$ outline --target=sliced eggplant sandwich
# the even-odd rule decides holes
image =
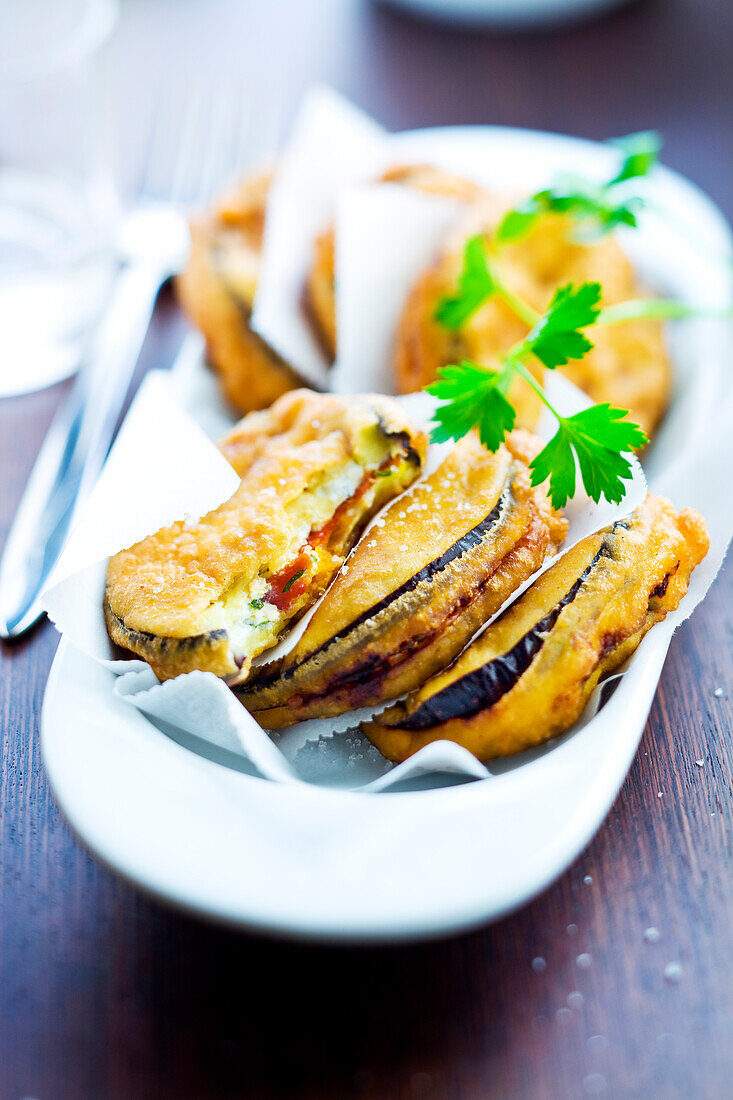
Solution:
[[[246,678],[253,658],[276,643],[284,630],[314,602],[332,578],[372,515],[414,480],[424,461],[426,438],[406,420],[399,405],[389,398],[368,395],[341,398],[298,390],[282,397],[271,409],[246,419],[221,445],[243,480],[230,500],[197,521],[179,521],[109,559],[105,603],[106,624],[112,641],[146,659],[161,680],[195,669],[210,671],[234,684]]]
[[[691,572],[707,553],[708,539],[703,519],[690,508],[678,514],[666,499],[649,496],[631,517],[583,540],[552,566],[466,648],[453,665],[361,729],[389,760],[402,761],[430,742],[445,739],[461,744],[481,760],[510,755],[545,741],[565,731],[576,721],[600,678],[621,664],[637,647],[648,630],[676,608],[687,590]]]
[[[473,635],[525,579],[538,569],[548,552],[554,553],[565,535],[567,523],[552,509],[544,487],[530,487],[528,463],[539,445],[527,432],[514,432],[496,454],[489,454],[474,433],[462,439],[436,471],[389,507],[365,535],[315,611],[296,647],[279,664],[263,668],[237,694],[265,728],[279,728],[310,717],[335,715],[364,706],[371,706],[411,690],[453,659]]]
[[[284,360],[251,328],[250,321],[259,273],[267,196],[272,174],[263,172],[246,178],[234,191],[224,197],[212,208],[192,220],[190,226],[191,246],[188,264],[175,282],[182,308],[205,337],[208,362],[218,374],[225,396],[239,413],[266,407],[279,396],[302,383]]]

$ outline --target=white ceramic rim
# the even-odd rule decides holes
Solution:
[[[111,675],[62,641],[51,672],[42,714],[42,752],[52,787],[69,822],[93,852],[108,865],[156,897],[219,922],[293,938],[348,942],[381,942],[414,940],[467,929],[501,916],[525,903],[561,874],[590,841],[615,799],[636,751],[668,647],[667,635],[650,633],[608,705],[620,717],[613,745],[601,746],[582,730],[556,742],[546,756],[488,780],[440,790],[370,794],[331,790],[315,786],[286,786],[236,772],[200,757],[169,739],[111,694]],[[421,834],[398,869],[401,895],[389,894],[389,854],[381,848],[364,857],[362,877],[354,877],[345,852],[331,854],[308,872],[296,891],[273,870],[277,855],[265,874],[256,862],[258,855],[235,843],[238,814],[244,832],[263,819],[245,820],[254,805],[288,824],[287,839],[304,829],[314,815],[336,830],[344,807],[359,809],[362,836],[383,838],[392,818],[403,825],[413,816],[421,829],[441,827],[428,838]],[[490,836],[493,826],[523,832],[522,841],[507,835],[512,871],[502,879],[485,859],[486,849],[473,821]],[[729,248],[730,235],[722,215],[698,189],[668,171],[665,176],[703,211]],[[592,147],[592,143],[528,131],[499,130],[512,140],[558,141]],[[412,133],[417,145],[432,135],[497,133],[497,128],[466,128]],[[204,816],[210,787],[223,791],[213,820]],[[580,793],[573,783],[581,773],[579,750],[598,765],[588,769]],[[541,819],[530,822],[521,809],[538,801]],[[428,846],[434,875],[426,876],[418,865]],[[548,784],[539,765],[544,758],[553,761],[553,784]],[[176,782],[183,788],[185,813],[178,809]],[[546,824],[555,813],[555,832]],[[415,881],[408,881],[413,859]]]

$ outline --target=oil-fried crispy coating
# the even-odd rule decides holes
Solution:
[[[452,666],[362,728],[368,737],[389,760],[402,761],[430,742],[442,739],[454,740],[482,760],[513,754],[561,734],[576,721],[600,678],[621,664],[636,649],[645,633],[677,606],[687,590],[691,572],[706,554],[709,543],[704,521],[692,508],[677,513],[665,498],[649,496],[632,516],[584,540],[560,559],[474,641]]]
[[[278,396],[300,385],[297,375],[249,326],[259,271],[267,194],[272,175],[268,172],[250,176],[213,208],[190,222],[191,247],[188,265],[175,281],[179,299],[187,315],[205,336],[208,361],[218,374],[224,393],[234,408],[241,412],[268,407]]]
[[[313,260],[307,279],[306,300],[311,317],[324,349],[331,360],[335,357],[336,348],[335,261],[334,228],[330,225],[315,241]],[[426,193],[453,198],[461,202],[469,203],[477,201],[483,193],[482,189],[476,184],[428,165],[400,165],[387,170],[381,178],[382,182],[401,184]]]
[[[161,680],[195,669],[211,671],[233,683],[246,677],[252,657],[276,643],[278,635],[322,593],[372,514],[415,479],[425,457],[425,435],[414,430],[392,399],[374,395],[343,398],[298,391],[283,396],[270,410],[247,417],[220,445],[243,479],[233,497],[198,521],[179,521],[109,559],[105,605],[107,627],[113,641],[147,659]]]
[[[390,505],[360,543],[322,601],[293,651],[273,670],[267,669],[237,693],[265,728],[285,726],[306,718],[333,715],[393,698],[412,689],[447,664],[458,654],[472,635],[540,565],[548,552],[554,553],[564,537],[568,525],[551,507],[544,487],[530,488],[528,462],[540,445],[533,437],[517,430],[494,455],[487,452],[474,432],[462,440],[433,474]]]
[[[456,332],[449,332],[434,320],[434,310],[442,297],[454,293],[462,265],[462,251],[466,238],[481,231],[489,239],[507,204],[507,198],[496,195],[477,203],[458,232],[453,234],[444,252],[414,285],[405,305],[399,326],[394,363],[399,392],[413,392],[434,380],[439,367],[466,358],[494,367],[502,353],[526,335],[528,329],[500,297],[489,300]],[[522,240],[503,246],[497,265],[505,283],[538,311],[545,311],[555,289],[568,282],[597,281],[602,285],[604,306],[635,298],[641,293],[631,263],[613,238],[608,235],[591,244],[577,241],[570,218],[549,213],[537,221]],[[594,327],[591,337],[595,348],[581,360],[572,362],[561,370],[595,402],[608,402],[630,410],[631,416],[651,436],[666,408],[671,388],[671,371],[660,322],[644,320]],[[520,380],[512,396],[519,403],[517,424],[534,427],[539,408],[526,383]]]

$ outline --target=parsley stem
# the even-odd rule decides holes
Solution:
[[[525,302],[492,273],[494,278],[495,291],[501,296],[518,317],[526,323],[530,329],[534,327],[541,318],[541,314],[537,313],[529,304]]]
[[[707,318],[733,319],[733,307],[715,308],[698,307],[679,301],[660,299],[638,299],[619,303],[602,308],[596,320],[596,324],[612,324],[639,319],[664,319]]]
[[[539,397],[545,406],[549,409],[560,423],[563,418],[549,401],[542,386],[537,381],[532,374],[518,358],[513,359],[514,370],[526,381]]]

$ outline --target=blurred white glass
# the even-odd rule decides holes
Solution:
[[[31,391],[66,376],[76,367],[83,338],[108,296],[114,265],[108,241],[115,205],[106,146],[109,127],[105,116],[104,51],[118,18],[118,0],[0,0],[0,395]]]

